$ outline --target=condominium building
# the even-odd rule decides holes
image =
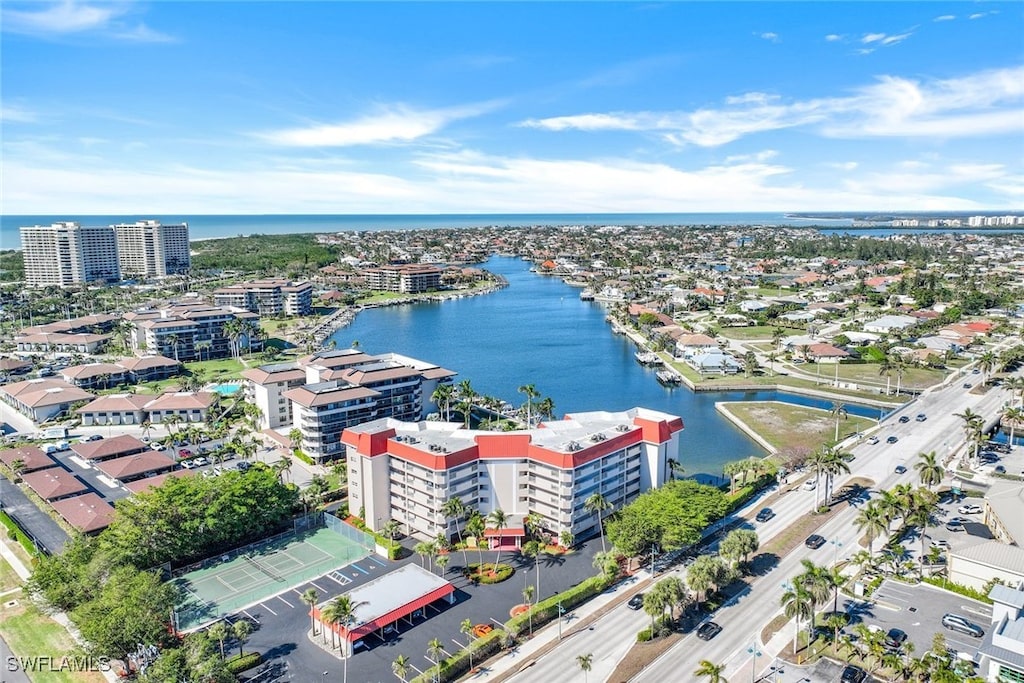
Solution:
[[[108,227],[84,227],[75,222],[60,222],[47,226],[29,226],[20,228],[26,284],[33,286],[67,286],[84,283],[117,281],[121,278],[117,252],[117,243],[113,229]]]
[[[134,223],[114,225],[121,272],[125,277],[157,277],[185,273],[190,269],[189,230],[187,223],[164,225],[154,220],[145,220]]]
[[[441,279],[442,270],[436,266],[425,264],[406,264],[402,265],[386,265],[366,270],[362,273],[366,279],[367,286],[371,289],[403,293],[417,293],[439,288]]]
[[[617,509],[633,500],[642,492],[661,485],[667,479],[669,458],[679,459],[679,434],[684,427],[680,417],[636,407],[624,412],[591,412],[569,415],[563,420],[544,423],[537,428],[513,432],[493,432],[463,429],[460,425],[438,422],[407,422],[386,418],[346,428],[341,441],[347,448],[350,510],[363,509],[366,524],[378,532],[389,519],[399,521],[407,533],[429,538],[442,534],[449,538],[457,534],[457,520],[446,518],[441,510],[447,500],[455,498],[484,517],[500,508],[510,519],[509,528],[488,533],[491,547],[518,546],[525,536],[523,520],[527,514],[539,515],[542,529],[558,537],[565,530],[583,537],[597,530],[598,517],[584,508],[586,499],[598,492]]]
[[[268,317],[308,315],[312,310],[312,301],[313,285],[308,282],[293,283],[287,280],[272,279],[241,283],[217,289],[214,293],[214,304],[221,306],[234,306]]]
[[[259,316],[240,309],[199,304],[179,304],[156,310],[142,311],[126,314],[124,318],[134,326],[135,332],[129,339],[134,351],[161,355],[178,361],[203,360],[226,357],[262,348],[262,339],[259,333]]]
[[[382,417],[395,417],[405,420],[420,420],[435,409],[430,398],[441,383],[450,382],[456,373],[433,364],[397,354],[371,355],[355,349],[321,351],[301,358],[296,363],[268,365],[244,371],[247,398],[260,409],[263,429],[286,431],[297,428],[302,434],[301,449],[316,460],[336,459],[345,455],[340,433],[347,427]]]

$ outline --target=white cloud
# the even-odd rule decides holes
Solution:
[[[498,102],[432,110],[417,110],[401,105],[381,108],[379,112],[348,122],[333,124],[317,124],[304,127],[254,133],[256,137],[276,145],[300,147],[339,147],[359,145],[397,143],[407,143],[435,133],[454,121],[479,115],[498,107]]]
[[[859,41],[864,44],[871,44],[876,43],[885,46],[890,46],[898,44],[913,35],[912,31],[900,34],[870,33],[863,36]]]
[[[752,154],[732,155],[726,157],[725,162],[727,164],[754,162],[762,163],[770,160],[778,156],[778,151],[769,149]]]
[[[998,10],[991,10],[986,12],[974,13],[968,16],[968,19],[973,20],[983,18],[987,16],[1000,14]]]
[[[933,19],[934,22],[939,22],[952,21],[956,19],[955,15],[941,15]]]
[[[100,33],[114,39],[136,42],[173,42],[174,38],[156,31],[141,23],[133,24],[126,18],[133,8],[129,3],[85,3],[72,0],[62,0],[58,2],[46,3],[43,9],[23,10],[4,8],[2,13],[3,31],[36,36],[65,36],[82,33]]]
[[[15,105],[5,103],[0,106],[0,121],[6,122],[29,123],[37,122],[38,118],[37,113],[31,110]]]
[[[826,162],[822,165],[831,168],[844,171],[852,171],[859,167],[858,162],[850,161],[845,162]]]
[[[677,145],[718,146],[757,132],[797,127],[814,127],[824,136],[850,138],[902,136],[948,138],[999,134],[1024,130],[1024,113],[1020,110],[1024,99],[1024,66],[975,73],[962,78],[924,82],[886,75],[846,96],[787,102],[776,96],[754,93],[729,98],[721,108],[710,107],[694,111],[589,113],[523,121],[520,126],[557,131],[573,129],[587,131],[617,130],[654,133]]]
[[[778,34],[773,32],[764,32],[759,35],[763,39],[775,43],[781,42]]]
[[[844,41],[844,36],[837,34],[829,34],[825,36],[825,40],[829,42],[835,42]]]

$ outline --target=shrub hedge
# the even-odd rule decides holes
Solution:
[[[225,662],[226,667],[230,673],[237,674],[257,666],[262,662],[262,655],[258,652],[251,652],[240,656],[236,655]]]
[[[514,636],[518,637],[528,628],[531,611],[534,631],[558,616],[558,608],[560,601],[563,610],[568,611],[605,590],[615,583],[617,577],[609,577],[603,574],[591,577],[562,593],[550,597],[538,602],[528,611],[513,617],[505,623],[505,628]]]
[[[990,605],[994,603],[988,596],[987,592],[981,591],[937,577],[930,576],[928,577],[923,577],[921,581],[935,586],[982,602]]]
[[[388,551],[388,560],[398,560],[401,554],[401,545],[396,541],[386,537],[369,529],[360,517],[353,517],[351,523],[361,530],[372,535],[378,545],[383,547]],[[347,512],[347,505],[342,508]]]
[[[292,454],[298,459],[308,465],[313,465],[315,464],[312,458],[306,454],[300,449],[294,449]]]
[[[469,671],[471,658],[474,665],[479,664],[497,652],[501,647],[507,632],[501,629],[495,629],[483,637],[472,640],[468,646],[454,654],[449,658],[441,661],[438,665],[432,666],[416,677],[409,683],[433,683],[435,672],[442,683],[457,680]]]
[[[31,540],[5,512],[0,511],[0,524],[7,528],[9,537],[18,541],[29,554],[34,555],[38,552]]]

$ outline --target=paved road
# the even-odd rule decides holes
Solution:
[[[13,518],[17,520],[19,524],[33,536],[36,542],[52,553],[60,552],[69,539],[67,534],[55,521],[42,511],[15,485],[5,477],[0,477],[0,501],[5,512]]]
[[[5,641],[0,637],[0,683],[30,683],[28,676],[15,665],[14,655]]]
[[[751,591],[717,614],[715,619],[725,630],[714,640],[698,648],[690,635],[646,668],[633,680],[659,682],[671,679],[677,671],[693,671],[702,658],[727,665],[726,676],[729,680],[743,680],[753,673],[759,675],[769,672],[771,652],[757,659],[756,670],[752,672],[752,658],[748,650],[758,640],[761,627],[780,611],[779,600],[784,584],[800,573],[800,560],[806,558],[822,563],[852,555],[858,548],[858,533],[851,523],[861,503],[855,501],[849,509],[839,513],[817,532],[832,542],[815,551],[802,546],[785,558],[765,577],[754,583]],[[969,393],[958,384],[952,384],[944,389],[927,392],[918,400],[887,418],[877,430],[883,441],[875,445],[864,444],[853,449],[857,459],[852,463],[852,476],[868,477],[874,481],[877,489],[887,489],[899,483],[916,483],[916,474],[911,468],[903,475],[895,475],[894,468],[899,463],[911,463],[918,453],[932,451],[944,456],[953,452],[963,442],[962,421],[953,414],[968,408],[991,417],[1010,395],[998,387],[983,395]],[[803,491],[787,495],[775,506],[778,516],[764,527],[766,531],[774,524],[787,525],[810,509],[804,496],[811,493]],[[900,424],[896,418],[903,413],[913,416],[922,412],[928,416],[928,421]],[[887,444],[884,439],[895,434],[899,440],[894,444]],[[788,634],[793,634],[793,623],[787,627]],[[847,478],[837,480],[837,486],[841,486]]]

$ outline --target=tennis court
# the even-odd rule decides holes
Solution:
[[[333,570],[356,561],[370,554],[374,547],[372,537],[351,527],[352,533],[341,533],[329,526],[275,538],[240,552],[222,556],[219,560],[174,579],[172,583],[180,588],[183,597],[176,609],[178,631],[188,631],[233,613],[246,606],[257,603]]]

